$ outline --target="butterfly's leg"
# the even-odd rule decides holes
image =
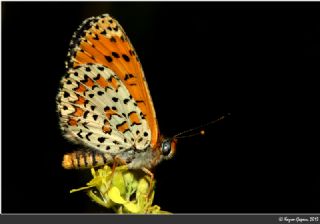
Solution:
[[[110,180],[112,181],[115,170],[117,166],[117,165],[121,164],[119,165],[125,166],[127,165],[126,161],[119,157],[120,156],[115,156],[114,158],[114,162],[112,167],[112,171]]]
[[[116,156],[115,155],[114,160],[116,164],[117,165],[126,166],[127,164],[127,162],[125,160],[118,156]],[[115,170],[115,167],[114,168]]]
[[[149,197],[151,192],[152,192],[152,191],[154,184],[154,174],[148,169],[144,167],[142,169],[146,174],[150,176],[150,184],[149,189],[147,195],[147,197]]]
[[[109,191],[112,185],[113,178],[117,167],[118,167],[117,171],[119,171],[119,169],[123,170],[127,170],[128,169],[126,164],[123,163],[126,161],[124,161],[120,158],[116,156],[113,158],[113,162],[111,170],[111,174],[108,178],[108,183],[106,189],[107,190],[103,193],[104,195],[104,193]],[[118,166],[119,164],[123,166]]]

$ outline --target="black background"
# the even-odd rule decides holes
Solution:
[[[205,136],[189,138],[180,141],[174,159],[164,162],[157,167],[155,172],[157,183],[155,203],[164,209],[175,213],[294,212],[318,212],[320,207],[319,151],[319,129],[317,123],[319,112],[319,50],[320,28],[318,3],[212,3],[168,3],[121,3],[117,2],[103,3],[38,3],[2,2],[2,211],[6,213],[101,212],[106,211],[92,202],[84,193],[69,194],[70,189],[83,186],[90,177],[86,171],[66,171],[61,168],[61,160],[64,153],[74,148],[62,137],[58,125],[55,100],[60,80],[64,72],[64,61],[72,34],[85,18],[108,12],[117,19],[126,31],[138,54],[143,65],[153,99],[162,133],[169,136],[215,119],[224,114],[231,113],[229,118],[207,128]]]

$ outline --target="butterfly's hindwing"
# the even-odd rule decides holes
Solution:
[[[69,69],[68,74],[62,80],[62,87],[58,95],[58,109],[60,113],[60,124],[67,138],[78,143],[84,143],[91,148],[96,149],[104,153],[109,153],[115,155],[123,151],[133,148],[139,150],[143,150],[150,144],[151,138],[151,132],[146,120],[136,102],[120,79],[113,71],[102,65],[96,64],[85,64],[73,69]]]

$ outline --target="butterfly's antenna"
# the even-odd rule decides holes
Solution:
[[[201,131],[194,134],[187,135],[181,136],[184,134],[192,132],[210,125],[215,123],[226,118],[226,116],[221,116],[221,117],[217,119],[207,123],[191,129],[184,131],[173,136],[173,138],[179,138],[179,139],[183,138],[190,137],[198,135],[204,135],[204,130],[201,130]],[[226,115],[228,116],[231,114],[229,113]]]

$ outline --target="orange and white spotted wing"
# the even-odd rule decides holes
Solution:
[[[71,68],[88,63],[101,64],[111,69],[119,77],[135,100],[147,121],[149,127],[151,131],[151,147],[155,147],[158,141],[159,133],[156,115],[145,77],[142,67],[137,54],[120,24],[114,19],[107,14],[97,17],[87,18],[74,34],[70,45],[70,49],[68,54],[69,59],[66,63],[67,68]]]
[[[57,98],[58,110],[60,117],[60,125],[66,138],[82,146],[78,151],[65,155],[63,163],[64,168],[86,168],[111,162],[117,157],[129,164],[129,168],[137,169],[150,168],[163,159],[159,145],[159,134],[155,111],[142,68],[134,49],[119,23],[108,15],[108,13],[98,17],[92,17],[84,21],[74,34],[70,44],[66,66],[68,71],[61,81],[61,86]]]
[[[85,64],[73,69],[69,69],[67,76],[62,79],[62,87],[58,95],[59,103],[58,107],[60,112],[60,124],[67,137],[75,142],[87,145],[88,147],[96,149],[103,153],[108,153],[112,155],[116,155],[133,147],[138,150],[143,150],[150,145],[151,137],[147,122],[138,106],[124,85],[119,78],[113,71],[102,65],[92,64]]]

